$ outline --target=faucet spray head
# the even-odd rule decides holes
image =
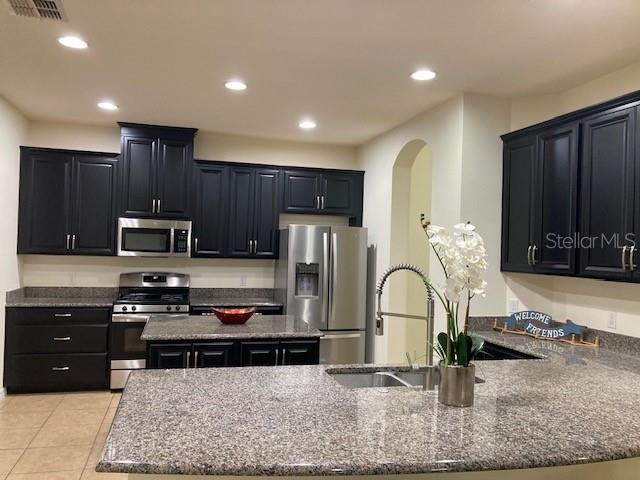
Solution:
[[[384,321],[383,317],[379,312],[376,316],[376,335],[381,337],[384,333]]]

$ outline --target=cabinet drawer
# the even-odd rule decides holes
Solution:
[[[9,346],[12,353],[107,353],[107,325],[14,325],[13,330],[12,340]]]
[[[7,365],[11,373],[6,385],[8,392],[81,390],[86,389],[107,389],[107,354],[44,354],[42,355],[13,355],[10,361],[11,365]]]
[[[74,324],[108,324],[110,319],[110,308],[80,308],[74,307],[70,308],[58,307],[32,308],[12,307],[14,308],[7,308],[7,319],[9,323],[24,325],[36,325],[59,324],[65,325]]]

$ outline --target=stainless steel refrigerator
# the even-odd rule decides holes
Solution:
[[[299,316],[312,326],[325,332],[320,342],[320,362],[326,364],[365,363],[367,255],[367,228],[303,225],[291,225],[286,229],[280,231],[280,250],[276,268],[276,293],[285,306],[285,313]]]

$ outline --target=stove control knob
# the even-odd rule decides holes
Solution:
[[[167,306],[166,309],[167,311],[171,311],[172,307],[171,306]]]
[[[132,306],[131,309],[131,310],[135,312],[137,310],[136,306]]]
[[[127,306],[123,306],[122,309],[123,312],[126,312],[128,310]]]
[[[178,304],[175,308],[176,311],[179,311],[181,308]]]

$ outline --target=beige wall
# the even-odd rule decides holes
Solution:
[[[24,256],[24,272],[23,281],[25,286],[116,286],[119,272],[157,269],[190,273],[195,287],[242,287],[269,288],[273,286],[274,261],[242,259],[236,260],[200,259],[181,260],[173,259],[160,259],[40,256]],[[355,149],[351,147],[271,140],[205,132],[198,132],[194,147],[196,158],[212,160],[344,169],[354,169],[356,165]],[[118,126],[108,127],[39,121],[31,121],[24,144],[31,146],[114,152],[120,152],[120,136]],[[291,223],[314,223],[321,220],[324,224],[346,224],[345,218],[287,215],[281,222],[281,226]]]
[[[16,254],[17,238],[18,191],[19,175],[19,147],[24,141],[27,130],[27,123],[24,117],[0,96],[0,215],[3,220],[3,228],[0,237],[0,376],[2,375],[4,354],[5,292],[20,286],[21,267],[20,262]]]
[[[262,139],[260,138],[204,132],[198,132],[194,144],[194,155],[197,159],[252,163],[344,169],[354,169],[356,165],[355,147]],[[115,152],[120,152],[120,135],[118,125],[111,127],[83,125],[42,121],[31,121],[26,142],[29,146]]]
[[[584,279],[520,274],[504,274],[508,286],[507,297],[507,309],[517,299],[520,308],[530,308],[550,312],[556,320],[563,321],[567,319],[596,328],[634,336],[640,337],[640,285]],[[583,84],[569,90],[551,95],[514,99],[511,103],[511,131],[546,119],[619,96],[640,89],[640,62],[629,66]],[[616,316],[617,329],[611,330],[607,326],[607,321],[610,315]]]

